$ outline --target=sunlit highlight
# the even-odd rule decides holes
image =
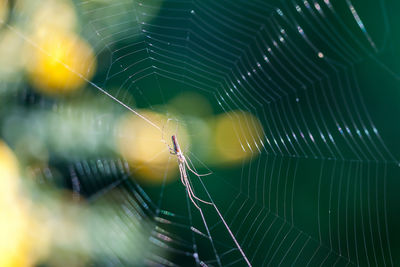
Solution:
[[[140,118],[129,113],[121,119],[118,127],[117,146],[120,152],[131,164],[136,173],[144,178],[146,182],[155,183],[161,183],[165,178],[169,179],[176,176],[177,170],[177,164],[175,158],[170,156],[168,145],[172,146],[171,137],[174,134],[178,136],[182,147],[187,147],[188,141],[187,131],[180,124],[178,128],[177,122],[171,120],[168,121],[166,117],[160,114],[148,111],[143,111],[140,113],[153,122],[162,127],[162,131],[156,129]]]
[[[32,56],[28,65],[28,71],[29,77],[33,85],[40,91],[47,94],[63,94],[72,92],[82,87],[86,82],[86,80],[90,79],[94,73],[96,66],[96,62],[92,48],[83,40],[79,37],[71,33],[66,33],[55,32],[45,38],[38,37],[35,41],[40,49],[36,47],[31,47]]]
[[[218,116],[216,120],[215,135],[215,145],[217,156],[218,154],[217,160],[223,163],[233,163],[248,159],[252,156],[256,155],[260,152],[256,148],[255,143],[259,142],[260,136],[262,136],[262,126],[259,120],[253,115],[247,112],[237,111],[229,112]]]
[[[28,204],[25,198],[23,198],[19,191],[19,178],[18,163],[13,153],[4,143],[0,141],[0,238],[0,266],[10,267],[15,266],[31,266],[34,261],[32,252],[34,245],[39,245],[33,243],[31,230],[31,217],[28,211]]]

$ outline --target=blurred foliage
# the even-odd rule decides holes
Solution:
[[[161,183],[179,181],[177,160],[170,153],[171,135],[178,135],[183,151],[197,154],[194,166],[200,168],[236,164],[248,159],[246,139],[259,138],[261,127],[256,118],[250,114],[239,111],[216,116],[211,103],[203,95],[192,92],[176,94],[156,107],[150,105],[151,109],[137,108],[135,96],[129,93],[130,85],[108,89],[110,95],[123,95],[124,102],[160,128],[161,132],[145,121],[92,88],[94,84],[91,80],[110,75],[104,71],[110,65],[104,58],[105,53],[100,47],[108,36],[115,36],[115,46],[124,45],[124,40],[140,33],[137,27],[126,33],[124,22],[131,21],[130,12],[120,16],[112,15],[132,6],[132,1],[122,1],[118,4],[105,0],[87,1],[82,5],[66,0],[46,0],[42,1],[20,0],[13,1],[1,0],[0,5],[0,20],[2,24],[0,35],[0,74],[1,112],[0,127],[1,137],[11,148],[0,141],[0,237],[0,266],[28,266],[41,264],[52,266],[80,266],[112,263],[136,265],[147,259],[148,263],[159,261],[154,252],[161,256],[160,245],[149,244],[149,236],[156,216],[149,211],[149,201],[139,187],[134,189],[125,179],[132,178],[146,186],[158,187]],[[162,3],[147,5],[134,1],[142,10],[134,14],[144,21],[149,21],[157,16]],[[89,32],[82,30],[87,21],[104,30]],[[232,116],[255,122],[253,127],[244,129],[242,120],[232,120]],[[102,158],[124,158],[116,164]],[[159,227],[157,236],[166,237]],[[238,130],[243,139],[237,139]]]

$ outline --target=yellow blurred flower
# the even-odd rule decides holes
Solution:
[[[0,266],[4,267],[25,266],[31,266],[41,253],[42,248],[40,240],[44,240],[44,235],[34,241],[34,236],[37,238],[42,231],[35,227],[35,221],[28,211],[28,202],[22,196],[19,191],[19,176],[17,160],[12,152],[4,143],[0,141]]]
[[[136,173],[147,182],[152,183],[160,183],[164,180],[164,176],[168,178],[176,177],[177,169],[177,165],[176,158],[170,155],[167,143],[171,145],[171,136],[174,134],[178,136],[182,148],[187,147],[188,141],[188,135],[186,129],[181,126],[177,127],[177,123],[171,120],[167,122],[167,118],[163,115],[148,111],[141,111],[141,114],[156,124],[161,126],[164,133],[137,116],[130,113],[125,116],[120,120],[118,128],[117,145],[119,151],[131,164]],[[161,140],[164,138],[166,143]]]
[[[216,118],[215,137],[215,143],[218,161],[222,163],[233,163],[248,159],[253,155],[257,155],[259,152],[256,146],[257,144],[259,148],[263,137],[263,129],[260,121],[255,116],[250,113],[242,111],[232,111],[220,115]]]
[[[59,31],[55,31],[50,34],[46,34],[45,37],[39,36],[34,37],[35,46],[29,46],[30,56],[27,67],[29,78],[35,87],[42,92],[48,94],[63,94],[75,91],[83,86],[91,78],[95,71],[96,65],[95,57],[92,49],[85,41],[75,34]]]
[[[10,193],[15,191],[17,187],[18,169],[18,165],[17,160],[13,153],[8,147],[6,144],[1,141],[0,142],[0,175],[3,179],[0,179],[0,188],[4,188],[5,185],[7,185],[8,190]],[[0,197],[4,196],[5,195],[1,194]]]

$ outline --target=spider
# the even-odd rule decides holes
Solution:
[[[188,178],[188,174],[186,168],[187,168],[194,174],[199,177],[204,176],[210,175],[212,173],[204,174],[199,174],[193,170],[192,170],[187,161],[181,150],[176,136],[172,135],[172,139],[173,149],[167,143],[170,153],[177,156],[180,173],[181,179],[182,184],[186,187],[188,195],[191,201],[200,212],[203,212],[200,208],[196,203],[194,199],[206,204],[214,206],[214,207],[222,221],[232,238],[246,262],[248,266],[252,266],[250,262],[243,251],[240,245],[237,241],[235,237],[227,224],[224,219],[216,205],[214,203],[205,201],[197,197],[194,193],[190,182]],[[161,140],[166,143],[163,139]]]
[[[188,195],[191,201],[195,206],[196,208],[200,210],[200,208],[196,203],[194,200],[195,199],[201,202],[209,205],[213,205],[213,203],[209,202],[208,202],[197,197],[193,191],[191,184],[188,178],[188,174],[187,169],[188,169],[194,174],[199,177],[204,176],[210,175],[212,173],[204,174],[199,174],[193,170],[192,169],[189,165],[185,157],[180,149],[180,147],[176,136],[172,134],[172,140],[173,148],[172,148],[167,144],[171,154],[177,156],[180,174],[182,184],[186,187]]]

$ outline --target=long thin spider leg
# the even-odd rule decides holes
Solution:
[[[175,150],[163,139],[161,139],[161,143],[162,142],[166,145],[168,146],[170,154],[175,155],[177,154]]]
[[[210,169],[207,168],[206,164],[201,161],[197,156],[190,151],[186,151],[190,154],[202,165],[208,169],[210,171],[205,175],[209,175],[213,173]],[[188,156],[188,160],[191,165],[195,171],[197,171],[195,167],[194,169],[194,165],[191,159],[192,158]]]
[[[197,200],[205,204],[209,205],[213,205],[213,203],[209,202],[208,202],[197,197],[192,190],[192,188],[189,188],[189,190],[190,190],[193,197]]]
[[[198,210],[202,210],[200,208],[195,202],[193,198],[192,192],[190,188],[190,184],[189,184],[187,179],[186,178],[186,183],[185,187],[186,185],[188,195],[191,201],[195,206]]]
[[[201,177],[203,176],[207,176],[212,174],[212,172],[205,174],[198,174],[196,171],[192,170],[187,161],[188,159],[192,165],[193,165],[193,164],[190,159],[185,157],[185,160],[184,161],[187,167],[191,172],[197,176]]]
[[[187,192],[190,193],[193,197],[194,198],[199,201],[205,204],[212,205],[213,205],[213,203],[205,201],[206,200],[203,200],[196,196],[194,192],[191,184],[189,179],[188,178],[186,171],[186,170],[184,167],[183,169],[185,173],[184,178],[185,176],[185,181],[187,189],[187,190],[191,192]]]
[[[247,257],[242,248],[238,242],[235,236],[232,232],[229,226],[226,222],[224,218],[220,212],[217,206],[212,199],[211,195],[210,194],[204,184],[202,180],[203,179],[199,179],[204,189],[212,203],[212,205],[215,209],[229,234],[245,260],[248,266],[252,266],[250,262]]]
[[[181,179],[182,184],[186,187],[186,182],[184,182],[188,179],[187,178],[186,170],[184,170],[184,165],[181,163],[178,164],[179,168]]]
[[[188,178],[188,173],[186,169],[186,167],[197,176],[205,176],[210,174],[201,175],[191,169],[186,159],[183,155],[179,150],[179,146],[178,143],[174,144],[174,149],[171,148],[164,140],[162,134],[162,140],[160,140],[166,144],[167,144],[169,149],[171,154],[177,155],[178,161],[178,165],[180,174],[181,182],[186,188],[187,193],[191,201],[196,207],[196,208],[200,210],[200,208],[197,204],[194,199],[195,199],[205,204],[212,205],[213,205],[213,203],[203,200],[197,197],[194,192],[190,181]],[[172,139],[175,140],[173,135]]]
[[[193,203],[197,206],[198,205],[193,202],[194,201],[193,198],[205,204],[212,205],[214,205],[210,202],[208,202],[197,197],[193,191],[192,187],[188,178],[186,169],[184,163],[179,163],[179,167],[181,176],[181,181],[182,183],[186,188],[188,194],[191,198]]]

